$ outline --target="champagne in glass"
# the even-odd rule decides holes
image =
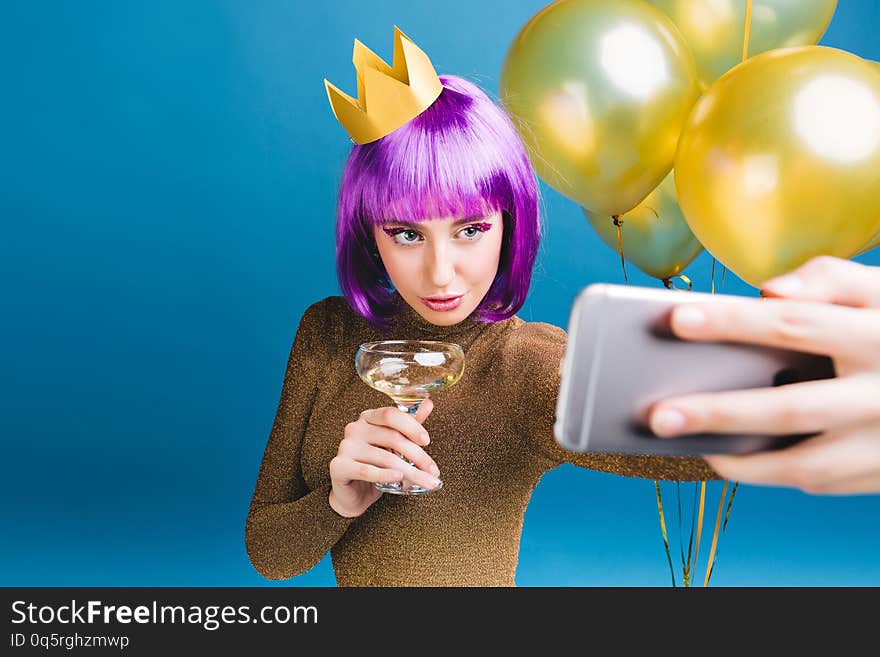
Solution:
[[[390,340],[360,344],[356,357],[356,369],[361,379],[371,387],[389,396],[401,411],[415,415],[421,403],[433,393],[454,385],[462,376],[464,369],[464,353],[460,346],[452,343],[418,340]],[[436,489],[427,489],[405,480],[401,482],[375,483],[376,488],[384,492],[412,495],[429,493],[442,487],[442,482]],[[407,458],[398,454],[406,462],[413,465]]]

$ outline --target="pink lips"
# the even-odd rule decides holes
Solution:
[[[450,311],[455,309],[461,305],[463,294],[455,297],[439,298],[422,298],[423,303],[431,309],[435,311]]]

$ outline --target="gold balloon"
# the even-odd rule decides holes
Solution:
[[[675,163],[675,182],[682,211],[693,233],[705,248],[742,279],[757,287],[769,278],[790,271],[820,253],[849,259],[880,230],[880,71],[869,62],[842,50],[818,46],[802,46],[771,51],[747,60],[714,83],[695,106],[680,137]]]
[[[538,12],[518,33],[506,54],[500,81],[501,100],[514,119],[538,175],[553,188],[592,212],[608,215],[621,214],[633,208],[662,181],[671,168],[679,132],[699,92],[692,55],[669,17],[639,0],[558,0]]]
[[[860,250],[860,252],[856,255],[860,255],[875,248],[880,245],[880,232],[878,232],[873,238],[869,240],[866,246]],[[880,63],[876,62],[872,62],[874,65],[876,70],[880,73]]]
[[[678,204],[674,183],[674,176],[671,171],[660,185],[634,208],[622,216],[621,236],[624,258],[648,275],[663,280],[679,275],[704,248],[689,229]],[[597,215],[583,208],[584,215],[605,244],[619,253],[618,233],[612,217],[605,215]]]
[[[869,240],[868,244],[858,252],[857,256],[867,252],[880,245],[880,232],[872,238],[874,239]]]
[[[700,81],[704,88],[741,61],[743,57],[747,0],[646,0],[652,5],[662,10],[671,17],[689,45],[695,57]],[[776,48],[816,44],[825,32],[836,9],[837,0],[753,0],[749,36],[748,57]]]

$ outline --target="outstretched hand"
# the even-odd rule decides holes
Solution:
[[[667,399],[655,405],[650,416],[651,429],[661,437],[700,432],[741,432],[779,435],[817,432],[817,436],[782,450],[744,455],[711,455],[704,458],[723,478],[758,484],[794,487],[810,493],[851,494],[880,492],[880,268],[821,255],[788,274],[771,280],[762,285],[763,298],[735,304],[710,302],[677,306],[672,315],[672,330],[682,339],[700,341],[728,341],[766,345],[831,356],[837,377],[770,388],[692,395]]]

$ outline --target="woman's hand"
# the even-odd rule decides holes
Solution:
[[[649,420],[655,433],[663,436],[699,432],[746,432],[778,435],[817,432],[821,434],[783,450],[735,456],[705,456],[710,466],[727,479],[759,484],[795,487],[811,493],[848,494],[880,492],[880,269],[829,256],[817,257],[787,275],[770,280],[761,288],[766,299],[732,304],[683,304],[672,313],[673,332],[683,339],[752,343],[828,355],[834,360],[836,378],[798,383],[778,387],[686,396],[663,400],[653,407]]]
[[[421,403],[416,415],[410,415],[394,407],[386,407],[362,411],[358,420],[347,424],[336,455],[329,464],[332,487],[329,497],[330,506],[339,514],[348,517],[359,516],[383,494],[372,483],[407,480],[431,490],[439,486],[439,468],[422,447],[430,442],[429,435],[421,425],[433,409],[433,400],[427,399]],[[410,465],[396,454],[401,454],[416,465]]]

